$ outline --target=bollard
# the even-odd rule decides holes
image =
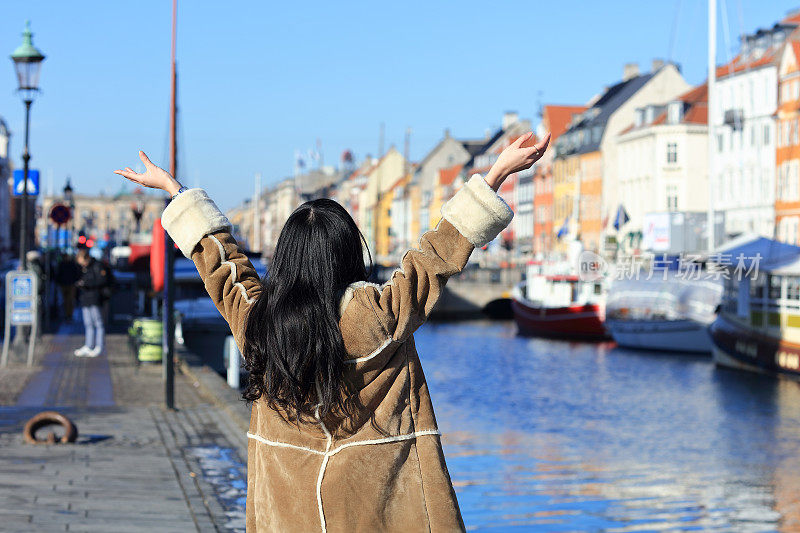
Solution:
[[[46,440],[37,440],[35,435],[38,430],[49,425],[61,425],[64,429],[64,434],[58,442],[65,443],[73,443],[77,439],[78,431],[74,423],[67,417],[57,412],[51,411],[46,411],[38,414],[31,418],[26,424],[23,431],[23,436],[25,441],[30,444],[53,444],[57,443],[55,435],[52,431],[47,435]]]
[[[241,354],[233,336],[228,336],[225,341],[224,354],[225,363],[227,371],[227,381],[230,387],[238,390],[240,385],[240,368]]]

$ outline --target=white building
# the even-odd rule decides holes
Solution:
[[[634,123],[617,137],[617,159],[619,163],[619,190],[621,202],[630,217],[624,232],[631,237],[630,241],[636,248],[643,232],[644,215],[649,212],[706,211],[708,207],[707,122],[708,107],[707,88],[705,84],[689,91],[673,100],[649,105],[636,109]]]
[[[515,216],[512,220],[512,226],[515,244],[515,249],[522,255],[528,255],[533,253],[534,246],[534,174],[536,170],[536,164],[530,168],[516,173],[516,182],[513,193],[514,197],[514,204],[516,208]]]
[[[445,130],[443,139],[428,152],[418,165],[413,176],[413,183],[419,187],[421,196],[420,216],[420,233],[433,228],[440,215],[438,211],[439,206],[433,202],[439,171],[442,169],[464,164],[482,150],[484,146],[494,138],[488,136],[483,139],[473,139],[459,140],[451,137],[449,130]],[[435,209],[431,212],[432,201]]]
[[[713,100],[713,107],[710,117],[716,129],[714,142],[715,154],[712,199],[717,209],[726,212],[726,233],[730,236],[745,232],[752,232],[768,237],[774,237],[776,147],[775,114],[777,110],[778,74],[777,65],[782,45],[797,23],[787,19],[768,29],[743,37],[738,56],[727,65],[717,68],[718,80]]]
[[[629,80],[634,87],[619,89],[624,97],[627,89],[631,94],[616,106],[612,103],[617,96],[613,94],[604,96],[610,100],[609,104],[600,108],[600,115],[593,120],[602,121],[604,114],[608,113],[599,146],[602,157],[602,211],[603,217],[613,218],[621,202],[619,187],[619,165],[617,143],[619,134],[636,120],[637,111],[653,103],[668,102],[689,90],[691,86],[685,81],[677,65],[655,59],[652,63],[650,74],[640,75],[637,63],[626,65],[622,83]],[[609,223],[606,228],[606,232],[615,232],[613,226]],[[626,211],[628,206],[624,204]]]

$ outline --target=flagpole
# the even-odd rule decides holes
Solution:
[[[713,184],[715,177],[715,152],[714,144],[716,140],[715,129],[714,96],[716,81],[716,37],[717,33],[716,22],[717,13],[716,0],[708,0],[708,81],[707,96],[708,138],[708,208],[707,217],[708,251],[710,255],[715,248],[715,216],[713,192],[714,188]]]

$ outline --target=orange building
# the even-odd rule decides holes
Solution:
[[[791,244],[800,244],[798,227],[800,223],[800,42],[793,39],[800,37],[795,33],[790,40],[785,43],[779,64],[778,75],[778,99],[777,122],[775,219],[776,239]]]
[[[579,236],[588,248],[596,252],[600,252],[601,235],[604,229],[603,224],[602,202],[603,190],[603,161],[600,150],[580,155],[580,207]]]

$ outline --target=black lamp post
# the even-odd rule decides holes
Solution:
[[[65,185],[63,189],[63,196],[66,203],[72,208],[74,204],[73,203],[73,189],[71,186],[71,181],[68,175]]]
[[[69,176],[67,176],[67,180],[63,189],[63,197],[65,202],[70,210],[70,224],[74,219],[74,204],[73,189],[71,186],[71,181]],[[65,228],[65,248],[68,249],[69,245],[68,240],[70,233],[69,229]]]
[[[34,98],[39,90],[38,86],[41,63],[46,57],[32,45],[32,33],[30,29],[30,23],[26,21],[26,27],[23,33],[23,43],[12,53],[11,58],[14,63],[18,80],[18,90],[21,95],[26,108],[25,123],[25,143],[22,157],[24,170],[22,203],[20,213],[20,262],[23,269],[27,267],[26,255],[28,244],[27,234],[28,216],[28,183],[30,155],[29,150],[29,137],[30,109]]]
[[[141,230],[141,222],[145,209],[145,205],[142,198],[143,192],[141,188],[134,189],[134,200],[131,204],[131,209],[135,222],[135,232],[138,236]]]

